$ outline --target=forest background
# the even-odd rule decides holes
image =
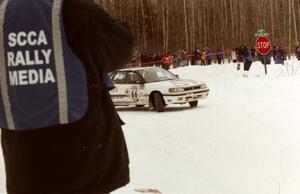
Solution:
[[[253,45],[256,39],[255,34],[259,29],[264,29],[270,34],[270,38],[273,44],[279,44],[285,48],[288,53],[293,53],[295,46],[299,43],[300,7],[300,0],[95,0],[98,4],[109,12],[113,17],[129,23],[135,36],[135,47],[137,52],[147,52],[158,53],[164,51],[175,51],[184,49],[190,52],[195,48],[209,47],[210,49],[215,50],[219,47],[224,50],[237,47],[243,44],[249,46]]]

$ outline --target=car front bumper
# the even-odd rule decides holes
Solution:
[[[187,103],[201,99],[204,99],[208,97],[210,91],[209,89],[205,89],[203,90],[191,91],[180,93],[168,94],[164,94],[163,97],[165,101],[166,104],[183,104]]]

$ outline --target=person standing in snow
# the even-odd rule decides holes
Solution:
[[[252,45],[251,50],[251,54],[253,61],[256,61],[256,46],[254,45]]]
[[[201,67],[202,65],[205,66],[206,64],[206,52],[204,48],[203,47],[201,54]]]
[[[233,49],[231,52],[231,58],[234,64],[235,63],[237,62],[237,58],[236,49]]]
[[[42,79],[42,74],[34,74],[39,78],[38,82],[22,77],[22,85],[12,87],[5,77],[1,76],[0,125],[2,129],[1,140],[5,165],[7,194],[105,194],[124,186],[129,182],[129,158],[123,133],[121,128],[122,122],[118,116],[110,97],[108,88],[114,87],[106,74],[121,67],[132,58],[133,38],[127,25],[115,20],[107,13],[91,0],[3,0],[1,6],[0,13],[1,17],[0,32],[2,37],[9,37],[0,39],[1,51],[0,64],[1,70],[7,71],[38,72],[46,71],[51,79]],[[13,62],[14,53],[33,52],[41,55],[38,59],[27,61],[18,61],[21,63],[40,64],[38,65],[14,66],[14,70],[6,64]],[[4,53],[10,54],[10,61],[5,59]]]
[[[201,54],[199,49],[195,49],[194,54],[193,52],[194,57],[193,55],[194,59],[194,65],[201,65]]]
[[[181,53],[181,67],[184,67],[189,65],[189,58],[188,54],[186,50],[183,50]]]
[[[284,65],[285,57],[285,53],[283,49],[280,45],[278,45],[275,47],[274,54],[274,58],[275,64],[279,64]]]
[[[164,55],[162,57],[162,68],[168,70],[170,69],[171,64],[172,60],[171,62],[171,56],[165,51]]]
[[[253,61],[252,54],[251,56],[251,52],[246,46],[242,46],[241,48],[241,52],[243,57],[244,67],[244,71],[243,75],[244,77],[248,77],[248,73],[250,69],[251,65]]]
[[[243,63],[243,55],[242,50],[243,46],[241,46],[235,49],[236,50],[237,60],[237,70],[238,72],[241,68],[241,63]]]
[[[216,52],[216,57],[219,65],[221,65],[223,60],[224,60],[224,54],[221,49],[222,48],[218,48]]]
[[[207,56],[206,54],[207,65],[211,65],[212,63],[213,57],[211,52],[209,48],[207,48]]]

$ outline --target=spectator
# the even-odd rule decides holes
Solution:
[[[206,56],[207,60],[207,64],[210,65],[212,64],[213,57],[211,52],[210,49],[207,49],[207,53]]]
[[[251,52],[246,46],[242,46],[242,50],[241,51],[243,56],[244,68],[244,72],[243,76],[246,77],[248,77],[248,73],[250,68],[253,61],[253,59],[251,53]]]
[[[253,59],[253,61],[256,61],[256,46],[254,45],[252,45],[251,50],[251,55]]]
[[[194,54],[193,52],[194,61],[194,65],[201,65],[201,54],[199,49],[195,49]]]
[[[236,51],[234,48],[231,52],[231,57],[233,61],[233,63],[236,63],[237,61],[237,56]]]
[[[222,48],[218,48],[216,52],[216,56],[218,64],[221,65],[224,59],[224,54],[221,49]]]
[[[188,52],[187,54],[186,50],[183,50],[181,54],[181,60],[182,58],[181,62],[181,66],[183,67],[188,66],[189,59]]]
[[[201,67],[202,65],[205,66],[206,64],[206,52],[204,48],[203,48],[201,52]]]
[[[171,59],[171,57],[166,51],[162,57],[162,68],[167,70],[170,69],[170,66],[172,62]]]
[[[279,45],[278,44],[275,48],[274,56],[275,64],[280,64],[284,65],[285,58],[285,54],[283,48]]]
[[[237,62],[237,70],[238,72],[241,68],[241,63],[243,63],[243,53],[242,52],[243,46],[239,46],[241,47],[236,48]]]

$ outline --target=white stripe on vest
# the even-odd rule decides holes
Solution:
[[[54,0],[52,14],[52,22],[53,36],[55,56],[56,72],[57,76],[57,80],[59,99],[58,97],[59,107],[60,123],[68,123],[68,112],[67,95],[66,78],[64,66],[64,61],[62,44],[61,35],[60,14],[61,7],[62,3],[62,0]]]
[[[4,32],[3,26],[4,28],[5,14],[6,8],[9,0],[5,0],[2,4],[0,10],[0,41],[1,43],[2,41],[3,45],[0,45],[0,64],[1,88],[3,101],[8,128],[13,129],[15,129],[15,125],[13,119],[11,108],[11,104],[9,98],[8,92],[8,88],[6,72],[5,58],[4,49],[4,35],[3,30]]]

